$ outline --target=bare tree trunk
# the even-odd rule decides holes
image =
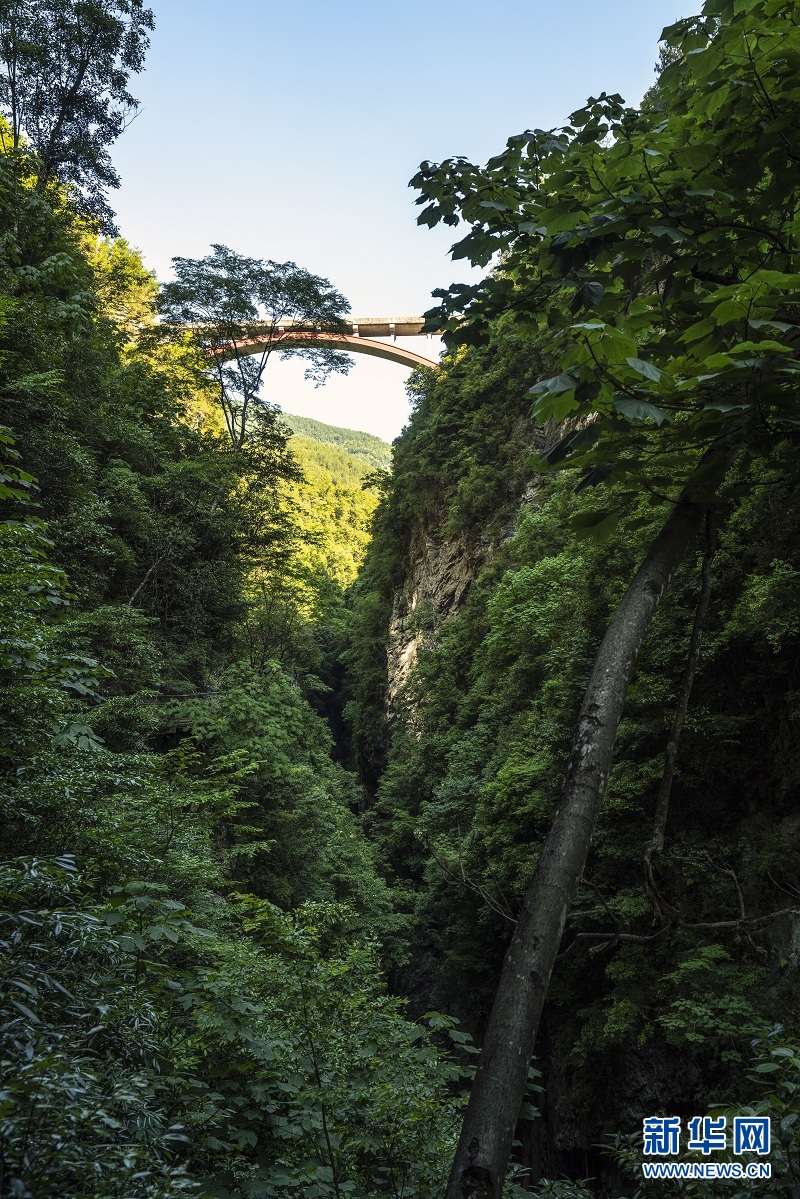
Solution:
[[[616,734],[636,660],[653,616],[674,571],[684,557],[733,458],[734,451],[725,443],[709,450],[690,479],[647,554],[607,628],[590,677],[578,721],[559,806],[521,910],[514,935],[507,952],[477,1068],[445,1199],[500,1199],[507,1166],[541,1014],[570,905],[583,870],[609,773]]]

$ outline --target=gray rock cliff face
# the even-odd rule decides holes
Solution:
[[[390,723],[395,719],[398,694],[407,681],[425,637],[430,635],[444,622],[457,614],[465,600],[471,586],[494,553],[514,536],[519,509],[510,513],[506,512],[492,528],[484,530],[477,541],[469,542],[463,538],[448,538],[434,523],[414,530],[404,582],[394,593],[387,643],[388,680],[386,702],[387,717]],[[521,509],[536,500],[538,480],[533,479],[519,498]]]
[[[437,626],[457,613],[486,558],[485,551],[471,549],[460,541],[447,541],[434,531],[419,530],[412,539],[408,571],[402,585],[395,591],[388,633],[387,652],[388,663],[387,714],[390,721],[395,717],[397,696],[407,680],[423,641]]]

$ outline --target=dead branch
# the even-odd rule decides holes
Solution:
[[[467,875],[464,865],[460,847],[458,853],[459,876],[454,875],[448,864],[438,857],[434,849],[429,845],[428,850],[441,871],[444,878],[449,884],[466,888],[479,896],[494,912],[515,925],[517,921],[512,913],[502,893],[499,901],[491,895],[478,883]]]

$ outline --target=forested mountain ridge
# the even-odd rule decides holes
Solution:
[[[303,417],[281,411],[281,420],[288,425],[296,435],[308,440],[336,447],[363,461],[371,469],[387,469],[391,463],[391,448],[388,444],[372,434],[330,425],[307,417]]]

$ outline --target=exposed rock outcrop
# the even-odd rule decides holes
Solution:
[[[517,507],[484,532],[478,541],[468,542],[462,538],[447,538],[438,528],[420,527],[412,533],[407,569],[402,585],[395,590],[387,638],[387,687],[386,706],[388,721],[393,721],[398,694],[406,682],[426,634],[457,614],[465,600],[471,586],[492,556],[515,535],[518,513],[535,501],[540,482],[536,477],[528,482]]]
[[[402,585],[395,591],[388,633],[387,653],[388,659],[387,712],[390,720],[394,717],[398,693],[406,682],[426,633],[457,613],[486,559],[486,548],[481,546],[476,549],[458,540],[448,541],[427,530],[418,530],[412,538],[408,570]]]

